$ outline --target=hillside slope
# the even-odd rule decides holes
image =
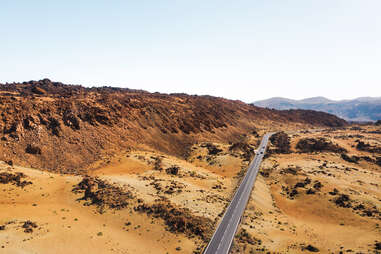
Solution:
[[[80,169],[85,169],[96,161],[119,152],[136,148],[160,151],[169,154],[186,157],[191,145],[201,140],[218,141],[235,141],[248,132],[280,127],[285,128],[319,125],[333,127],[345,126],[346,121],[325,113],[299,110],[281,111],[265,109],[246,104],[242,102],[207,96],[191,96],[183,94],[174,94],[170,95],[127,89],[106,87],[100,88],[85,88],[81,86],[73,86],[45,80],[0,85],[0,107],[1,111],[0,128],[2,132],[0,143],[0,160],[7,161],[11,160],[19,165],[41,168],[64,172],[76,172]]]
[[[267,100],[258,101],[253,103],[255,105],[261,107],[279,109],[277,110],[297,109],[316,110],[325,112],[330,113],[347,120],[352,121],[376,121],[381,119],[381,97],[373,98],[369,97],[359,98],[352,100],[335,101],[327,99],[323,97],[318,97],[310,98],[302,100],[294,100],[283,98],[275,97],[277,98],[271,98]]]

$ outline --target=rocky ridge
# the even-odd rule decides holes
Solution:
[[[44,80],[7,84],[0,84],[0,107],[1,111],[0,124],[0,160],[11,160],[20,165],[42,168],[68,173],[84,173],[91,164],[108,154],[114,154],[120,151],[139,147],[148,148],[179,156],[186,157],[187,149],[198,140],[237,141],[242,134],[247,133],[260,126],[272,126],[287,123],[294,125],[339,127],[346,125],[345,121],[332,115],[320,112],[299,110],[289,111],[280,111],[259,108],[242,102],[207,96],[194,96],[183,94],[162,94],[122,88],[103,87],[97,88],[86,88],[81,86],[67,85],[45,79]]]

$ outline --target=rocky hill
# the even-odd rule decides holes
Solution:
[[[144,91],[109,87],[95,88],[86,88],[81,86],[67,85],[45,79],[44,80],[7,84],[0,84],[0,107],[1,111],[0,126],[0,160],[15,162],[22,165],[64,172],[78,172],[87,168],[93,163],[105,156],[135,148],[156,150],[169,154],[186,157],[191,145],[202,140],[213,140],[234,141],[239,139],[243,134],[263,128],[276,128],[282,126],[319,126],[338,127],[346,125],[345,121],[335,116],[321,112],[298,110],[280,111],[261,108],[246,104],[242,102],[207,96],[192,96],[184,94],[171,94],[149,93]]]
[[[267,100],[259,101],[252,103],[255,105],[261,107],[278,109],[279,110],[297,109],[316,110],[326,112],[337,116],[350,121],[376,121],[381,119],[381,97],[373,98],[369,97],[359,98],[352,100],[335,101],[322,97],[318,97],[310,98],[302,100],[293,100],[285,98],[278,98],[271,98]]]

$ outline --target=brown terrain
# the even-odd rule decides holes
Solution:
[[[242,224],[237,235],[233,251],[241,253],[294,253],[314,251],[325,253],[352,251],[358,253],[377,253],[380,239],[381,196],[379,187],[381,156],[379,152],[381,139],[379,126],[353,127],[337,117],[321,112],[297,110],[281,111],[258,108],[242,102],[207,96],[171,95],[108,87],[92,88],[66,85],[46,80],[0,85],[1,130],[0,145],[0,211],[0,253],[201,253],[211,236],[254,154],[262,135],[269,131],[285,131],[274,135],[268,156],[264,161]]]
[[[307,253],[311,252],[328,253],[381,253],[381,150],[381,130],[379,126],[357,126],[353,127],[304,131],[292,131],[275,135],[269,152],[271,155],[263,162],[261,171],[257,181],[237,236],[234,249],[236,253]]]
[[[251,106],[241,102],[206,96],[192,96],[181,94],[170,95],[125,89],[103,87],[90,89],[79,86],[69,86],[46,80],[0,85],[0,107],[1,111],[0,128],[3,133],[0,143],[0,160],[11,160],[18,165],[47,169],[62,172],[78,172],[91,164],[108,156],[133,149],[149,149],[186,158],[189,147],[198,141],[236,142],[243,135],[259,129],[266,130],[269,126],[281,128],[283,123],[296,128],[304,126],[321,124],[332,127],[345,125],[344,121],[332,115],[310,111],[274,111]]]

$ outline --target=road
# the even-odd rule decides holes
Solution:
[[[225,254],[229,253],[236,232],[242,216],[245,210],[259,170],[260,165],[262,161],[268,142],[269,138],[273,133],[269,133],[264,136],[258,149],[256,155],[254,159],[251,163],[244,178],[241,183],[225,213],[223,218],[213,236],[203,254]]]

